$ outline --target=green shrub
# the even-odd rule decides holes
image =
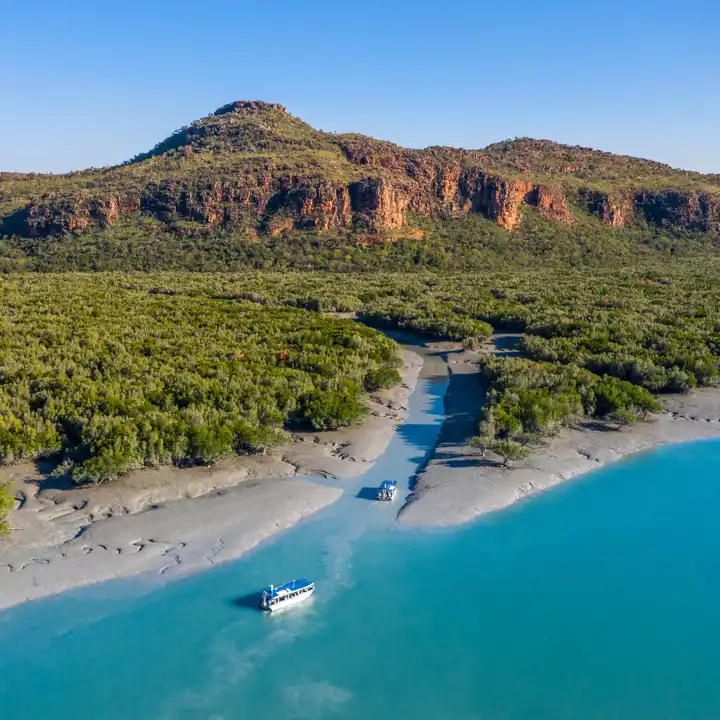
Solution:
[[[625,409],[619,409],[612,412],[607,415],[607,420],[617,425],[617,429],[635,424],[637,421],[637,416],[632,411]]]
[[[367,409],[360,395],[359,388],[347,387],[340,390],[316,390],[302,400],[299,417],[307,421],[316,430],[328,430],[357,423],[366,414]]]
[[[401,381],[401,377],[399,373],[395,368],[384,365],[369,371],[366,375],[364,381],[365,390],[372,391],[382,388],[388,388],[397,384]]]
[[[0,536],[4,535],[10,532],[10,512],[14,506],[14,496],[11,483],[7,481],[0,480]]]
[[[507,467],[510,461],[518,461],[524,459],[528,454],[528,449],[524,446],[518,443],[506,440],[494,442],[492,449],[493,451],[502,458],[502,466]]]

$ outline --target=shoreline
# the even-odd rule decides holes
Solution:
[[[483,457],[465,442],[475,433],[475,424],[486,392],[471,358],[466,352],[449,363],[451,378],[445,401],[447,418],[437,444],[426,464],[417,474],[413,491],[397,517],[400,525],[420,527],[444,527],[465,524],[480,516],[506,508],[523,499],[630,455],[663,445],[720,438],[720,389],[702,388],[686,395],[668,395],[658,398],[666,410],[632,427],[617,431],[603,428],[600,423],[587,420],[572,428],[564,428],[545,445],[537,448],[519,465],[509,468],[498,467],[492,460]],[[495,345],[491,352],[509,355],[513,348]]]
[[[262,542],[339,499],[344,491],[343,486],[311,481],[313,476],[347,479],[363,475],[385,451],[396,430],[407,415],[407,401],[416,386],[423,366],[422,355],[402,348],[401,382],[396,387],[369,393],[368,415],[360,425],[331,431],[292,433],[292,441],[266,455],[233,457],[213,467],[178,469],[167,467],[137,471],[114,482],[97,486],[75,488],[65,479],[51,478],[39,463],[8,467],[7,474],[14,482],[18,501],[12,514],[13,534],[0,543],[0,609],[86,585],[150,572],[165,578],[207,568],[218,563],[236,559]]]
[[[236,559],[267,539],[338,500],[345,493],[342,484],[323,482],[322,478],[347,479],[362,476],[385,451],[399,424],[407,417],[407,402],[420,377],[451,374],[444,402],[445,418],[433,451],[416,474],[413,489],[396,517],[399,526],[425,528],[464,524],[623,457],[664,444],[720,438],[720,389],[701,389],[690,394],[660,397],[666,411],[625,430],[613,431],[589,420],[563,430],[516,467],[503,469],[465,444],[473,434],[486,389],[477,367],[478,351],[464,350],[459,343],[427,340],[399,330],[386,333],[404,345],[400,385],[370,394],[368,416],[361,425],[332,431],[293,433],[291,442],[265,455],[233,457],[213,467],[146,469],[106,485],[74,488],[28,465],[10,467],[6,473],[14,478],[19,501],[13,516],[16,532],[0,544],[0,609],[98,582],[144,574],[170,578]],[[495,335],[483,351],[513,357],[518,334]]]

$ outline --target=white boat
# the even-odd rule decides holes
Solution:
[[[313,593],[315,588],[314,583],[306,579],[297,579],[277,587],[270,585],[268,589],[263,591],[260,604],[260,609],[269,612],[273,612],[284,609],[302,602],[310,598]]]
[[[377,495],[377,499],[383,501],[391,501],[395,498],[397,491],[397,481],[383,481],[378,488]]]

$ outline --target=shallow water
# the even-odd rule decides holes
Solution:
[[[720,718],[720,570],[720,470],[720,443],[708,442],[663,449],[624,461],[459,529],[431,532],[398,529],[393,522],[395,507],[365,500],[363,490],[387,478],[409,478],[431,447],[439,427],[445,379],[427,380],[411,400],[411,417],[373,470],[337,503],[238,562],[166,584],[143,581],[104,584],[0,613],[0,707],[7,718],[243,718],[277,712],[289,718],[548,718]],[[258,588],[303,574],[317,580],[317,593],[306,605],[269,618],[254,609]]]

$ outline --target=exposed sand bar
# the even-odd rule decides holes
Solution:
[[[486,392],[472,357],[465,353],[450,358],[451,381],[445,400],[447,418],[436,448],[425,468],[419,473],[413,495],[400,514],[399,521],[406,525],[441,526],[465,523],[480,515],[506,507],[521,499],[631,454],[660,445],[720,437],[720,389],[701,389],[687,395],[663,396],[661,402],[667,411],[639,423],[634,427],[616,431],[604,428],[598,423],[584,423],[573,429],[565,429],[514,468],[504,469],[491,459],[482,459],[477,451],[467,445],[467,439],[475,433],[475,423]],[[513,350],[506,346],[499,350],[504,354]],[[489,347],[490,352],[498,352],[498,347]]]
[[[154,510],[114,517],[89,524],[80,535],[60,545],[46,548],[40,553],[31,548],[8,554],[0,568],[0,608],[85,585],[147,572],[168,575],[191,571],[236,558],[268,537],[293,525],[303,518],[337,499],[343,493],[340,488],[325,487],[305,480],[272,480],[248,488],[236,487],[197,499],[173,501]]]
[[[424,361],[417,353],[403,350],[402,383],[396,387],[371,394],[368,418],[360,426],[329,432],[295,434],[292,442],[266,456],[233,458],[212,468],[142,470],[103,486],[74,488],[65,480],[52,478],[33,465],[9,468],[18,496],[18,506],[12,516],[14,531],[10,538],[0,543],[0,608],[100,581],[146,572],[167,575],[196,570],[238,557],[264,539],[287,528],[342,496],[342,489],[303,480],[300,476],[356,477],[363,474],[386,449],[398,424],[407,416],[407,400],[415,386]]]

